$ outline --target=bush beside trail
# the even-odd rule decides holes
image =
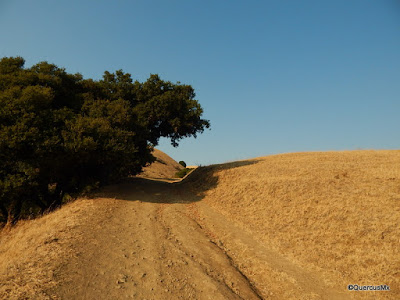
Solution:
[[[194,169],[192,168],[185,168],[175,173],[175,176],[179,178],[183,178],[184,177],[188,174]]]
[[[201,118],[203,111],[195,96],[193,88],[189,85],[160,80],[159,75],[152,75],[144,82],[133,81],[130,74],[119,70],[114,73],[105,72],[102,80],[85,79],[79,74],[71,74],[53,64],[41,62],[29,68],[24,68],[24,59],[20,57],[0,59],[0,222],[13,224],[21,217],[38,214],[58,207],[67,199],[99,186],[113,182],[130,175],[138,174],[143,167],[154,161],[151,151],[158,143],[160,137],[170,138],[172,145],[177,146],[179,141],[183,138],[197,135],[210,126],[209,121]]]

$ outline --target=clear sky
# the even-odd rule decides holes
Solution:
[[[104,71],[122,69],[140,81],[146,80],[151,73],[157,73],[163,79],[192,85],[205,112],[204,117],[210,120],[213,128],[196,138],[184,139],[178,148],[173,148],[166,139],[157,147],[178,160],[183,160],[190,164],[209,164],[286,152],[364,149],[400,149],[400,2],[396,0],[363,0],[225,1],[221,0],[203,1],[186,0],[130,1],[24,1],[0,0],[0,56],[23,56],[27,67],[44,60],[54,63],[72,73],[80,72],[86,78],[100,79]]]

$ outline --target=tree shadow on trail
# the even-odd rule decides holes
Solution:
[[[219,179],[217,172],[246,166],[256,164],[260,160],[247,160],[228,163],[212,165],[198,168],[191,173],[182,181],[173,183],[156,180],[134,177],[128,178],[123,182],[118,184],[107,186],[103,188],[92,196],[96,198],[111,198],[120,200],[170,204],[177,203],[183,203],[185,204],[200,201],[203,199],[207,191],[217,187]]]

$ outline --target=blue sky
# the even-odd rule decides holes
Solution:
[[[65,68],[72,73],[79,72],[86,78],[100,79],[105,70],[113,71],[121,69],[132,74],[133,78],[144,82],[151,73],[158,73],[162,79],[190,84],[195,88],[197,98],[205,110],[204,117],[210,120],[213,128],[196,138],[184,139],[178,148],[173,148],[167,140],[161,140],[159,148],[178,160],[184,160],[189,164],[209,164],[286,152],[364,149],[400,149],[400,2],[395,0],[275,1],[174,1],[14,1],[0,0],[0,56],[23,56],[26,60],[26,67],[44,60]]]

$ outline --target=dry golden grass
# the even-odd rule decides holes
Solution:
[[[211,166],[202,171],[209,174],[208,180],[197,180],[197,188],[202,186],[205,201],[232,220],[241,224],[242,229],[250,232],[257,238],[298,264],[309,270],[314,270],[323,275],[326,284],[342,289],[349,284],[388,284],[392,292],[381,292],[375,295],[380,298],[400,299],[400,151],[346,151],[340,152],[295,153],[270,156],[242,162]],[[354,293],[354,297],[364,297],[365,293]]]
[[[43,217],[33,220],[20,221],[16,226],[10,229],[5,229],[0,232],[0,299],[54,299],[44,291],[58,284],[54,279],[54,274],[60,266],[61,262],[65,260],[68,256],[73,255],[73,244],[78,237],[76,228],[88,221],[87,213],[93,205],[93,201],[81,199]]]
[[[305,271],[300,274],[313,274],[315,279],[324,283],[319,286],[342,290],[349,284],[388,284],[392,292],[349,293],[350,297],[365,299],[400,299],[400,151],[348,151],[334,152],[297,153],[270,156],[198,169],[186,180],[177,186],[140,179],[135,183],[126,184],[127,190],[118,185],[115,194],[120,199],[141,201],[124,201],[116,200],[105,202],[100,199],[80,199],[36,220],[23,221],[8,231],[0,232],[0,299],[53,299],[58,297],[53,292],[61,271],[74,256],[79,263],[80,254],[85,255],[95,262],[98,256],[92,257],[98,242],[102,242],[101,254],[109,246],[108,253],[101,259],[115,269],[116,262],[125,264],[126,255],[121,258],[119,247],[128,249],[133,246],[123,244],[133,242],[140,244],[147,256],[153,248],[153,257],[160,257],[157,246],[163,254],[170,250],[170,258],[177,259],[175,248],[166,248],[171,246],[170,241],[164,241],[165,229],[159,228],[158,235],[148,235],[161,225],[157,222],[161,208],[172,210],[163,216],[171,221],[169,230],[179,232],[189,226],[182,226],[184,202],[188,196],[200,200],[201,204],[189,203],[190,207],[197,205],[206,217],[223,223],[214,222],[210,229],[220,233],[233,224],[241,229],[224,236],[229,252],[249,278],[274,278],[274,286],[266,286],[267,291],[279,295],[278,299],[320,299],[318,295],[313,298],[308,294],[301,298],[297,292],[318,290],[308,286],[305,290],[300,286],[289,290],[291,273],[279,272],[286,266],[272,265],[262,270],[250,259],[248,264],[245,257],[269,248],[276,250],[265,253],[277,253],[289,261],[291,269]],[[264,248],[256,248],[243,252],[232,234],[237,232],[250,236]],[[195,226],[182,237],[182,244],[189,247],[194,246],[192,229],[200,230],[201,226]],[[94,245],[89,243],[86,253],[77,253],[78,245],[87,245],[84,232],[93,234]],[[208,247],[196,250],[195,254],[209,257]],[[86,264],[87,274],[97,273],[92,264]],[[188,187],[194,188],[201,196],[196,197],[187,192]],[[72,276],[82,268],[82,264],[77,264],[75,269],[71,264]],[[161,264],[155,260],[148,270],[153,270]],[[132,255],[132,261],[138,260],[142,264],[143,257]],[[217,213],[215,218],[210,205],[227,218]],[[156,177],[167,176],[159,169]],[[193,268],[177,273],[191,273]],[[156,237],[154,241],[149,243],[147,238]],[[147,292],[140,285],[138,292]],[[110,243],[110,238],[116,238],[116,243]],[[298,286],[311,280],[297,282]],[[213,225],[222,227],[220,232]],[[81,285],[82,292],[87,286]],[[108,226],[102,226],[106,220]],[[105,230],[103,235],[99,228]]]
[[[173,159],[169,156],[163,152],[157,149],[154,149],[153,156],[156,156],[156,161],[149,166],[144,168],[142,173],[138,177],[150,178],[154,178],[171,179],[176,178],[175,173],[184,167],[178,163]]]
[[[94,215],[98,216],[103,213],[98,208],[94,209],[93,200],[78,199],[74,202],[64,206],[60,209],[37,219],[21,221],[13,228],[0,231],[0,299],[53,299],[52,295],[48,295],[46,291],[57,285],[54,274],[69,257],[74,254],[74,246],[79,238],[80,232],[79,227],[89,225]],[[176,172],[183,167],[163,152],[156,149],[153,153],[158,160],[150,166],[145,168],[144,173],[140,175],[144,177],[173,178]]]

